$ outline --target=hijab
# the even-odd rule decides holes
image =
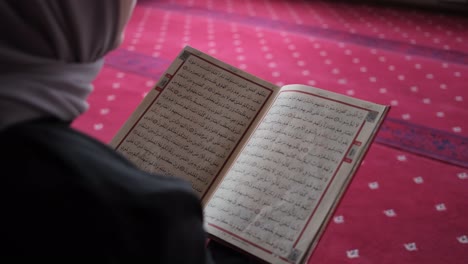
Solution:
[[[69,123],[89,108],[86,100],[92,89],[92,82],[96,77],[102,67],[104,56],[119,45],[122,39],[122,31],[128,20],[135,3],[133,0],[1,0],[0,6],[0,130],[20,122],[45,117],[53,117]]]

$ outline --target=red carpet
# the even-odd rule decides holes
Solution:
[[[106,65],[95,83],[95,93],[89,98],[90,110],[74,123],[75,127],[105,142],[109,141],[182,48],[188,44],[271,82],[279,84],[301,83],[393,106],[383,127],[309,263],[468,263],[468,19],[453,15],[395,8],[321,1],[229,0],[222,1],[204,0],[147,1],[140,1],[126,30],[126,38],[122,46],[107,57]]]

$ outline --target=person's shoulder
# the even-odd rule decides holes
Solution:
[[[129,195],[139,197],[163,196],[172,199],[171,197],[177,197],[181,200],[198,200],[189,184],[184,181],[171,176],[155,175],[141,170],[108,145],[70,127],[66,124],[52,120],[40,120],[16,125],[0,133],[0,141],[9,142],[8,150],[17,153],[9,159],[26,163],[31,160],[36,164],[41,164],[36,170],[45,170],[50,173],[63,175],[68,178],[70,182],[78,182],[85,187],[91,189],[113,189],[107,192],[114,195],[116,190],[122,195]]]
[[[47,160],[53,157],[57,164],[61,164],[76,161],[82,162],[97,163],[111,159],[120,159],[120,162],[127,162],[105,144],[85,134],[71,128],[68,123],[63,122],[52,119],[40,119],[31,121],[19,123],[9,127],[0,132],[0,142],[12,151],[21,151],[26,148],[31,151],[38,153],[43,155],[36,155],[37,159]]]

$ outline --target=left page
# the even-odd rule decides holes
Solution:
[[[213,183],[228,167],[230,158],[234,156],[237,147],[242,143],[242,139],[252,131],[258,118],[265,110],[280,88],[239,70],[190,47],[186,47],[174,61],[155,87],[148,94],[110,143],[117,150],[143,170],[153,173],[179,177],[190,182],[195,192],[199,194],[202,201]]]

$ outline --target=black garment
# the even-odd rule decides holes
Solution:
[[[107,146],[70,128],[67,124],[48,120],[21,123],[0,132],[1,196],[0,255],[62,257],[60,256],[92,257],[102,263],[188,263],[211,263],[205,244],[205,235],[202,226],[202,210],[198,199],[189,185],[182,181],[169,177],[150,175],[137,169],[129,162]]]
[[[208,247],[212,257],[216,263],[223,264],[267,264],[267,262],[261,260],[250,255],[244,254],[239,251],[232,248],[216,241],[210,240]]]

